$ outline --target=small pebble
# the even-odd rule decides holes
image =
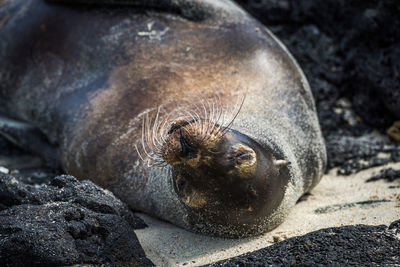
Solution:
[[[6,168],[2,166],[0,166],[0,172],[3,173],[8,174],[9,172],[10,171]]]
[[[280,242],[281,240],[282,239],[278,236],[273,236],[273,239],[274,243]]]

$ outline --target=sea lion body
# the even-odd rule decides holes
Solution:
[[[280,224],[298,198],[317,184],[324,171],[326,154],[309,85],[299,67],[284,47],[269,31],[230,1],[200,1],[187,7],[183,5],[179,14],[129,7],[99,7],[50,5],[40,0],[17,0],[0,3],[0,113],[30,123],[39,128],[58,149],[61,165],[68,173],[83,179],[90,179],[108,189],[133,208],[171,222],[187,229],[207,234],[230,237],[241,237],[254,235],[270,230]],[[196,113],[202,106],[205,111],[198,120],[180,123],[174,122],[165,139],[157,138],[157,124],[147,119],[149,114],[160,121],[179,115]],[[214,130],[210,113],[218,110],[214,106],[231,106],[243,102],[231,125]],[[148,165],[152,152],[149,142],[162,143],[162,155],[168,164]],[[197,140],[204,146],[215,140],[216,151],[197,146],[189,139],[201,131],[207,138]]]

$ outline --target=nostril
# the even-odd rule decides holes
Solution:
[[[248,151],[241,151],[236,157],[236,161],[239,165],[243,163],[243,162],[250,161],[253,159],[253,155],[252,154],[247,152]]]
[[[256,161],[256,155],[255,151],[251,148],[245,145],[241,144],[237,144],[233,146],[232,146],[229,158],[233,159],[236,166],[240,168],[240,165],[246,165],[250,166],[254,164]]]

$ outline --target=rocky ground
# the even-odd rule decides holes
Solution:
[[[147,259],[134,233],[134,229],[146,227],[145,223],[128,209],[126,205],[116,198],[109,192],[88,181],[79,182],[72,176],[59,176],[52,178],[49,183],[31,185],[24,182],[19,177],[0,173],[0,265],[5,266],[34,266],[62,266],[82,263],[87,264],[123,265],[140,266],[152,266],[151,261]]]
[[[384,166],[380,172],[365,178],[363,182],[372,182],[384,179],[397,193],[399,189],[400,170],[387,163],[400,162],[400,85],[400,6],[396,0],[374,0],[366,1],[328,0],[324,1],[310,0],[240,0],[240,4],[272,30],[287,46],[302,67],[311,85],[316,102],[319,118],[328,149],[328,169],[337,169],[337,175],[350,175],[375,166]],[[41,159],[21,150],[0,136],[0,175],[0,265],[24,266],[27,261],[34,265],[61,265],[84,264],[127,265],[147,266],[152,264],[146,257],[133,231],[145,226],[142,220],[134,215],[117,199],[110,193],[87,181],[79,182],[71,176],[61,176],[62,170],[46,168]],[[360,225],[344,226],[325,229],[290,238],[266,248],[216,263],[211,266],[288,265],[384,265],[394,266],[399,264],[400,238],[399,221],[394,221],[388,226]]]
[[[328,0],[324,1],[268,0],[243,0],[239,2],[252,14],[271,29],[286,45],[302,67],[310,83],[316,103],[321,126],[328,148],[328,168],[339,167],[340,174],[349,174],[373,166],[381,165],[387,162],[400,162],[400,143],[390,142],[389,138],[400,141],[400,125],[396,121],[400,120],[400,7],[396,0],[365,1]],[[378,156],[381,151],[391,154],[384,160]]]
[[[276,266],[337,266],[395,266],[400,264],[400,242],[397,235],[400,233],[400,220],[394,222],[388,227],[383,225],[379,226],[373,226],[361,225],[337,227],[324,229],[301,236],[292,238],[266,248],[257,251],[214,263],[206,266],[267,266],[271,265]]]

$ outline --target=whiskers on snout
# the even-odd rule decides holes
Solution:
[[[216,145],[221,138],[229,131],[242,108],[245,100],[246,94],[236,97],[235,105],[224,105],[218,95],[191,102],[180,102],[178,106],[172,108],[167,106],[161,106],[154,110],[145,113],[142,119],[141,138],[135,146],[137,153],[141,160],[149,166],[164,166],[184,163],[189,164],[196,164],[200,157],[200,152],[205,150],[209,153],[217,153],[216,149]]]

